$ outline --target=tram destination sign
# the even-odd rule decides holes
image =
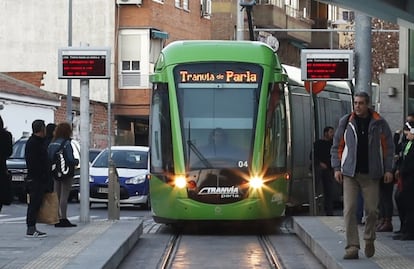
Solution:
[[[328,49],[326,50],[304,49],[301,53],[301,76],[303,81],[310,80],[352,80],[353,76],[353,52],[349,50],[332,50]]]
[[[174,70],[175,80],[180,83],[251,83],[260,83],[262,76],[262,70],[255,65],[251,64],[225,63],[218,64],[204,63],[198,63],[196,64],[185,64],[177,66]]]
[[[101,48],[85,47],[77,48],[69,47],[67,48],[62,48],[58,50],[58,77],[61,79],[110,79],[110,48]]]

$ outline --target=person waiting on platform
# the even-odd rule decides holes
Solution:
[[[404,134],[408,141],[403,148],[402,159],[397,169],[396,175],[398,175],[400,182],[399,187],[400,197],[400,201],[404,210],[405,215],[403,220],[401,233],[393,236],[393,240],[414,240],[414,146],[411,144],[414,144],[414,122],[406,122],[406,126],[404,129]]]
[[[326,216],[333,216],[333,191],[334,177],[333,171],[330,160],[331,159],[330,150],[332,145],[332,141],[334,133],[334,128],[330,126],[326,126],[323,131],[323,138],[315,141],[314,146],[314,162],[315,172],[318,188],[322,183],[322,187],[324,202],[324,208]]]

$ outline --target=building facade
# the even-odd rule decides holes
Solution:
[[[338,12],[336,7],[312,0],[258,0],[252,9],[252,18],[254,30],[255,40],[260,40],[266,42],[271,35],[276,38],[279,44],[278,55],[283,63],[296,66],[300,66],[300,51],[304,48],[338,48],[338,34],[334,31],[330,32],[324,31],[318,31],[317,29],[326,29],[331,27],[331,22],[336,20]],[[212,22],[212,39],[236,39],[237,17],[237,12],[240,8],[237,5],[237,0],[220,0],[212,2],[212,12],[214,19]],[[244,39],[249,39],[248,22],[247,12],[243,12],[243,17]]]
[[[207,40],[211,39],[209,1],[202,2],[185,0],[166,1],[117,0],[116,19],[115,64],[114,68],[117,72],[115,79],[115,93],[114,114],[118,126],[116,144],[127,144],[148,145],[148,120],[151,91],[149,76],[152,72],[155,63],[162,48],[169,43],[176,40],[193,39]]]
[[[99,105],[111,102],[113,115],[112,140],[114,144],[139,145],[146,145],[147,141],[150,89],[149,76],[161,49],[171,41],[183,39],[211,39],[210,24],[211,2],[207,0],[193,2],[188,0],[109,0],[65,1],[45,0],[40,2],[32,0],[23,1],[3,0],[0,4],[0,16],[4,23],[0,24],[0,58],[0,72],[26,72],[39,71],[44,72],[43,84],[39,87],[48,92],[59,94],[63,101],[68,100],[72,105],[74,130],[79,129],[80,112],[78,103],[80,95],[80,81],[73,78],[70,89],[72,98],[66,99],[68,88],[67,80],[58,80],[58,48],[72,47],[111,47],[111,80],[91,80],[89,87],[90,103]],[[97,128],[93,122],[100,122],[100,128],[107,130],[107,109],[90,109],[91,132]],[[90,141],[90,145],[103,145],[103,142]],[[57,113],[56,120],[60,120],[64,114]],[[64,102],[61,109],[65,109],[68,102]]]
[[[14,142],[21,137],[30,135],[32,131],[31,126],[32,122],[37,119],[43,119],[46,124],[66,121],[66,95],[46,91],[40,88],[43,84],[43,80],[44,72],[9,72],[5,73],[0,73],[0,113],[5,123],[6,128],[12,133]],[[90,101],[90,108],[91,122],[90,129],[90,146],[94,148],[105,148],[108,144],[108,131],[107,126],[108,116],[107,103],[95,101]],[[79,115],[74,115],[74,122],[73,139],[80,140],[79,119]],[[74,96],[73,101],[73,111],[79,111],[80,103],[78,98]],[[114,126],[114,120],[112,115],[111,120]]]

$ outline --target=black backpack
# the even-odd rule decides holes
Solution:
[[[67,141],[63,141],[60,146],[56,153],[54,154],[51,165],[51,172],[54,179],[59,181],[62,180],[73,177],[74,175],[74,166],[68,164],[64,149],[66,142]]]

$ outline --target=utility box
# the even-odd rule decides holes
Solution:
[[[390,126],[392,132],[395,132],[397,130],[402,129],[403,125],[407,112],[407,110],[404,105],[406,97],[405,88],[405,75],[401,73],[384,73],[380,75],[380,81],[378,99],[377,110],[387,121]]]

